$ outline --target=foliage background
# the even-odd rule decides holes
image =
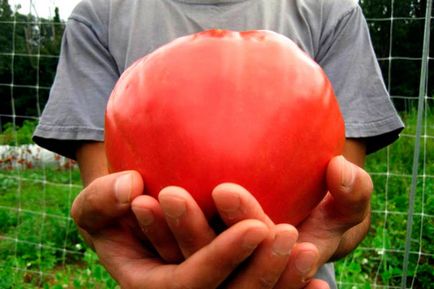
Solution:
[[[367,170],[371,173],[376,187],[372,202],[373,211],[371,230],[367,239],[349,256],[335,264],[340,288],[399,288],[401,281],[406,229],[408,202],[415,145],[416,111],[419,88],[426,0],[362,0],[361,4],[367,18],[373,42],[386,83],[394,102],[406,124],[406,128],[399,141],[387,148],[368,157]],[[98,263],[95,254],[86,248],[69,217],[70,204],[81,188],[80,179],[76,166],[62,167],[0,169],[0,288],[115,288],[116,284]],[[18,145],[31,143],[31,134],[47,99],[56,68],[64,24],[57,9],[52,19],[44,19],[14,11],[7,0],[0,0],[0,144]],[[432,110],[433,82],[434,76],[431,72],[428,76],[428,91],[425,103],[422,146],[414,217],[415,223],[412,231],[409,276],[406,288],[434,288],[434,194],[434,119]],[[431,60],[429,66],[432,72],[433,65]]]

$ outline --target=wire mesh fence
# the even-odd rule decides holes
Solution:
[[[56,69],[60,44],[67,14],[74,1],[44,0],[0,1],[0,246],[0,288],[115,288],[116,284],[98,263],[94,253],[84,245],[69,215],[70,204],[81,188],[77,166],[69,160],[44,152],[35,153],[31,141],[31,134],[45,104]],[[368,157],[366,168],[374,180],[375,190],[372,200],[372,223],[369,235],[353,253],[336,263],[337,277],[339,288],[434,288],[434,128],[433,103],[434,81],[430,38],[432,5],[430,1],[414,0],[364,0],[360,2],[367,18],[373,42],[388,90],[406,126],[399,140],[392,145]]]

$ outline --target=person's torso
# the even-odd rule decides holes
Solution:
[[[314,0],[291,0],[287,1],[275,0],[218,0],[186,0],[182,1],[172,0],[112,0],[108,11],[107,34],[107,46],[116,61],[120,74],[136,60],[178,37],[209,29],[225,29],[239,31],[263,29],[277,32],[287,36],[300,46],[305,51],[314,58],[319,45],[322,29],[322,20],[323,14],[322,1]]]

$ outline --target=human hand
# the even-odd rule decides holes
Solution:
[[[297,228],[299,232],[299,239],[292,252],[287,270],[280,281],[302,285],[311,278],[324,263],[340,258],[351,252],[364,238],[369,228],[370,222],[370,199],[373,188],[373,183],[368,173],[356,165],[339,156],[332,159],[328,166],[327,173],[327,187],[329,191],[323,200]],[[300,260],[301,267],[297,270],[297,264]]]
[[[264,258],[263,262],[250,262],[250,274],[244,269],[241,275],[259,277],[260,283],[269,285],[263,288],[300,288],[307,286],[311,288],[329,288],[324,282],[312,279],[318,268],[338,252],[346,233],[365,220],[369,214],[369,199],[372,189],[372,185],[369,175],[361,169],[347,161],[342,156],[331,160],[327,174],[327,183],[330,191],[323,201],[299,227],[300,239],[292,250],[289,262],[284,272],[276,279],[277,274],[266,276],[261,271],[265,267],[271,267],[270,259]],[[199,222],[201,216],[200,209],[189,204],[194,204],[187,192],[179,188],[168,188],[160,194],[161,209],[157,201],[148,196],[140,196],[133,203],[133,209],[141,223],[144,232],[148,235],[155,245],[164,244],[165,235],[174,234],[179,244],[185,258],[193,252],[211,240],[214,236],[205,221]],[[241,187],[233,184],[224,184],[216,188],[213,193],[213,198],[223,220],[229,227],[245,219],[259,219],[272,229],[274,225],[251,194]],[[169,226],[158,236],[152,237],[155,232],[164,225],[166,221]],[[164,246],[160,246],[159,253],[166,256]],[[363,233],[354,240],[362,239]],[[179,209],[183,207],[181,215]],[[356,247],[357,242],[351,245]],[[162,216],[166,213],[166,219]]]
[[[167,187],[160,192],[158,201],[151,196],[143,195],[133,200],[132,208],[141,226],[142,230],[165,261],[185,259],[189,259],[220,236],[246,220],[241,220],[235,224],[231,222],[229,228],[218,235],[214,231],[210,226],[201,209],[187,191],[178,187]],[[270,232],[264,240],[250,257],[248,262],[240,266],[219,288],[273,288],[279,279],[281,274],[286,267],[289,255],[298,235],[296,230],[293,226],[286,224],[275,225],[268,219],[263,218],[264,226],[266,221]],[[215,191],[218,200],[220,191],[218,186]],[[220,199],[225,202],[226,197],[223,193]],[[251,209],[247,203],[246,210]],[[236,189],[242,188],[236,185]],[[222,221],[227,221],[224,217]]]
[[[254,197],[242,187],[234,184],[223,184],[216,187],[212,194],[217,207],[221,214],[222,221],[230,227],[242,222],[245,217],[262,220],[270,229],[271,233],[260,245],[245,264],[231,275],[220,288],[274,288],[287,266],[287,261],[292,248],[297,237],[297,232],[295,228],[287,224],[275,225],[262,210]],[[188,258],[214,239],[216,235],[209,225],[201,210],[187,191],[178,187],[167,187],[160,192],[158,201],[149,196],[143,195],[133,200],[132,208],[144,233],[154,245],[160,255],[167,259],[177,259]],[[325,289],[329,288],[326,282],[319,280],[312,280],[303,287],[310,289]],[[179,248],[179,251],[174,252],[173,247]],[[173,244],[173,235],[176,241]],[[280,288],[293,288],[288,286]]]
[[[370,204],[370,196],[373,189],[371,178],[364,170],[348,161],[343,157],[339,156],[331,160],[327,169],[327,186],[329,191],[324,199],[298,227],[299,237],[296,244],[292,250],[288,264],[279,281],[274,288],[282,289],[301,288],[307,285],[311,286],[313,277],[321,266],[337,256],[343,255],[355,248],[365,235],[369,226]],[[256,219],[261,220],[270,225],[270,221],[257,202],[248,192],[229,186],[224,186],[214,192],[214,199],[221,216],[225,218],[227,225],[234,224],[244,219]],[[227,196],[224,200],[222,196]]]
[[[166,244],[156,248],[167,259],[182,261],[178,264],[168,264],[144,244],[146,237],[139,229],[136,219],[131,210],[131,200],[136,199],[140,202],[141,198],[136,198],[143,193],[143,184],[140,175],[135,172],[124,172],[101,177],[95,180],[78,195],[73,204],[71,214],[88,243],[94,248],[104,266],[123,288],[216,288],[223,283],[244,260],[253,254],[252,265],[248,264],[243,270],[253,273],[258,271],[256,264],[264,261],[267,256],[273,266],[261,268],[260,273],[273,277],[276,281],[286,266],[291,247],[295,242],[297,235],[295,229],[288,225],[278,225],[270,229],[265,223],[257,220],[241,220],[216,237],[210,229],[201,232],[203,224],[192,221],[188,224],[201,231],[200,236],[207,236],[204,243],[197,243],[191,236],[175,234],[150,234],[157,238],[164,235]],[[267,288],[254,275],[242,274],[234,276],[225,288]],[[163,200],[162,207],[176,223],[178,206],[171,210],[170,203]],[[180,246],[167,246],[179,242]],[[201,210],[192,210],[200,215]],[[203,216],[198,219],[206,220]],[[161,196],[164,200],[164,191]]]

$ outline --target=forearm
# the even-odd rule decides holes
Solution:
[[[78,163],[83,186],[86,187],[95,179],[102,176],[108,174],[106,156],[105,158],[104,144],[101,142],[83,142],[78,148],[76,152],[77,163]],[[83,237],[86,243],[94,250],[94,245],[92,239],[87,232],[82,229],[78,227],[79,232]]]
[[[107,160],[105,155],[104,144],[103,142],[86,142],[79,146],[76,153],[77,161],[79,165],[82,181],[85,187],[90,184],[93,180],[97,178],[108,174]]]

